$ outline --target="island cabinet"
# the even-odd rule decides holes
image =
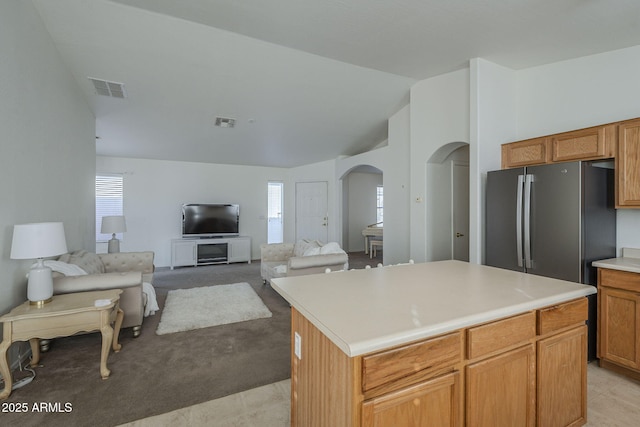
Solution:
[[[640,274],[632,272],[602,268],[598,268],[598,322],[598,356],[600,360],[600,366],[611,369],[640,380]]]
[[[394,426],[492,426],[579,426],[586,423],[587,299],[583,298],[452,331],[436,336],[353,357],[347,355],[300,312],[292,307],[292,391],[291,426]]]

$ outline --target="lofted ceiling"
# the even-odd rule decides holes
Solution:
[[[84,93],[96,117],[97,155],[279,167],[294,167],[367,151],[387,139],[387,119],[408,103],[410,87],[419,80],[466,67],[470,58],[480,57],[515,70],[640,44],[640,1],[631,0],[301,0],[32,0],[62,57]],[[124,84],[125,99],[98,95],[89,77]],[[216,117],[235,119],[235,127],[215,127]]]

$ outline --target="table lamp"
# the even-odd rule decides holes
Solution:
[[[102,216],[101,231],[102,234],[107,234],[112,233],[112,237],[108,243],[108,253],[116,253],[120,252],[119,240],[116,237],[116,233],[126,232],[126,225],[124,216]]]
[[[53,293],[52,270],[44,264],[43,258],[59,255],[67,252],[67,248],[63,222],[51,222],[47,223],[35,223],[14,225],[10,259],[36,259],[37,263],[30,269],[28,277],[27,296],[32,305],[42,306],[52,299]]]

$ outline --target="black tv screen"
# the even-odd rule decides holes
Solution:
[[[182,237],[213,237],[236,236],[239,234],[239,205],[235,204],[184,204],[182,207]]]

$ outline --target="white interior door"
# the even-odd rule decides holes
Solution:
[[[452,256],[454,260],[469,261],[469,165],[453,161],[451,164],[452,168],[452,230],[453,234],[452,239]]]
[[[328,238],[328,201],[327,192],[328,185],[325,180],[320,182],[302,182],[296,183],[296,240],[305,239],[314,239],[326,243]]]

